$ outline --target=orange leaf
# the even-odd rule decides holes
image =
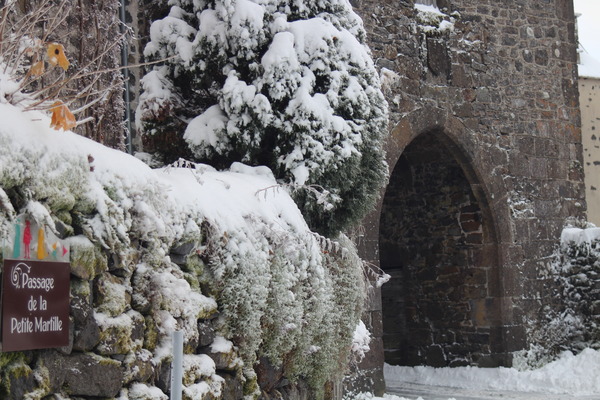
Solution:
[[[31,66],[29,72],[30,74],[36,76],[40,76],[44,73],[45,69],[44,62],[42,61],[38,61]]]
[[[50,127],[51,127],[57,130],[61,129],[66,130],[70,130],[76,126],[76,119],[67,106],[60,101],[56,101],[51,109],[52,113],[51,122]]]
[[[66,71],[70,64],[65,54],[64,48],[61,44],[57,43],[49,43],[47,49],[47,53],[48,59],[50,64],[54,66],[58,65]]]

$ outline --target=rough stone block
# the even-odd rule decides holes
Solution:
[[[216,334],[211,322],[209,321],[202,321],[198,323],[199,341],[197,346],[204,347],[209,345],[215,340]]]
[[[234,375],[224,372],[218,373],[224,380],[222,391],[222,395],[223,399],[240,400],[244,398],[243,391],[243,385],[239,378]]]
[[[74,353],[68,357],[55,352],[49,351],[42,354],[40,358],[40,364],[48,369],[49,375],[49,382],[53,392],[63,391],[71,396],[86,396],[110,398],[115,397],[122,388],[124,377],[124,371],[121,363],[113,359],[104,357],[91,353]]]
[[[75,325],[73,349],[80,351],[90,351],[99,343],[100,339],[100,329],[96,321],[90,313],[84,321],[78,324],[73,324]]]
[[[433,345],[435,346],[430,346],[427,350],[426,355],[426,359],[427,365],[437,368],[446,367],[447,363],[446,356],[441,346],[437,345]]]
[[[527,338],[524,326],[519,326],[516,325],[512,326],[493,327],[490,332],[490,340],[492,352],[497,353],[501,353],[512,352],[524,349],[527,345]]]

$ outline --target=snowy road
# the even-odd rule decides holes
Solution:
[[[575,398],[578,400],[600,400],[600,395],[579,395],[574,397],[572,394],[556,394],[508,391],[457,388],[441,386],[433,386],[421,384],[401,382],[387,382],[387,393],[393,395],[412,400],[418,399],[420,397],[424,400],[447,400],[451,399],[460,400],[572,400]],[[388,399],[393,400],[393,397]]]
[[[370,396],[365,399],[383,400],[501,400],[600,400],[600,350],[585,349],[577,355],[567,352],[562,353],[558,359],[538,369],[532,370],[518,370],[514,368],[493,368],[459,367],[455,368],[407,367],[385,365],[384,370],[387,387],[387,393],[383,398]]]

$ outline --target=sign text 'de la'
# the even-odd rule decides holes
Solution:
[[[9,259],[4,261],[2,285],[2,351],[14,351],[67,346],[69,341],[69,281],[70,267],[68,263],[59,262],[21,260],[13,260]]]

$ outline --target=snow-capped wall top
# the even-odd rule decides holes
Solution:
[[[562,230],[561,237],[561,243],[563,246],[572,243],[577,245],[584,244],[589,244],[600,239],[600,228],[594,227],[584,229],[572,227],[568,227]]]
[[[176,215],[187,215],[191,212],[203,218],[222,231],[236,231],[249,224],[248,216],[254,216],[271,224],[291,229],[297,232],[309,232],[306,224],[296,205],[286,191],[279,188],[273,176],[266,167],[251,168],[238,163],[233,165],[230,171],[218,172],[208,165],[190,164],[188,168],[170,167],[154,170],[138,159],[120,151],[114,150],[68,131],[64,132],[51,129],[48,117],[39,112],[23,112],[10,104],[0,104],[0,117],[4,122],[0,127],[0,139],[5,151],[0,153],[0,174],[8,173],[9,168],[14,173],[21,168],[34,168],[50,177],[58,170],[68,170],[71,164],[85,165],[90,163],[89,180],[95,188],[90,188],[89,196],[94,197],[96,203],[104,196],[97,189],[104,187],[116,187],[132,193],[157,192],[154,202],[145,211],[149,216],[148,225],[140,228],[158,233],[170,242],[176,240],[188,224]],[[10,154],[19,154],[28,158],[23,165],[15,166],[14,161],[6,157]],[[58,166],[46,165],[52,157],[58,157],[65,162]],[[125,208],[134,205],[124,201]]]
[[[600,79],[600,60],[595,57],[584,50],[581,50],[579,56],[579,63],[578,68],[579,76],[581,77],[596,78]]]

